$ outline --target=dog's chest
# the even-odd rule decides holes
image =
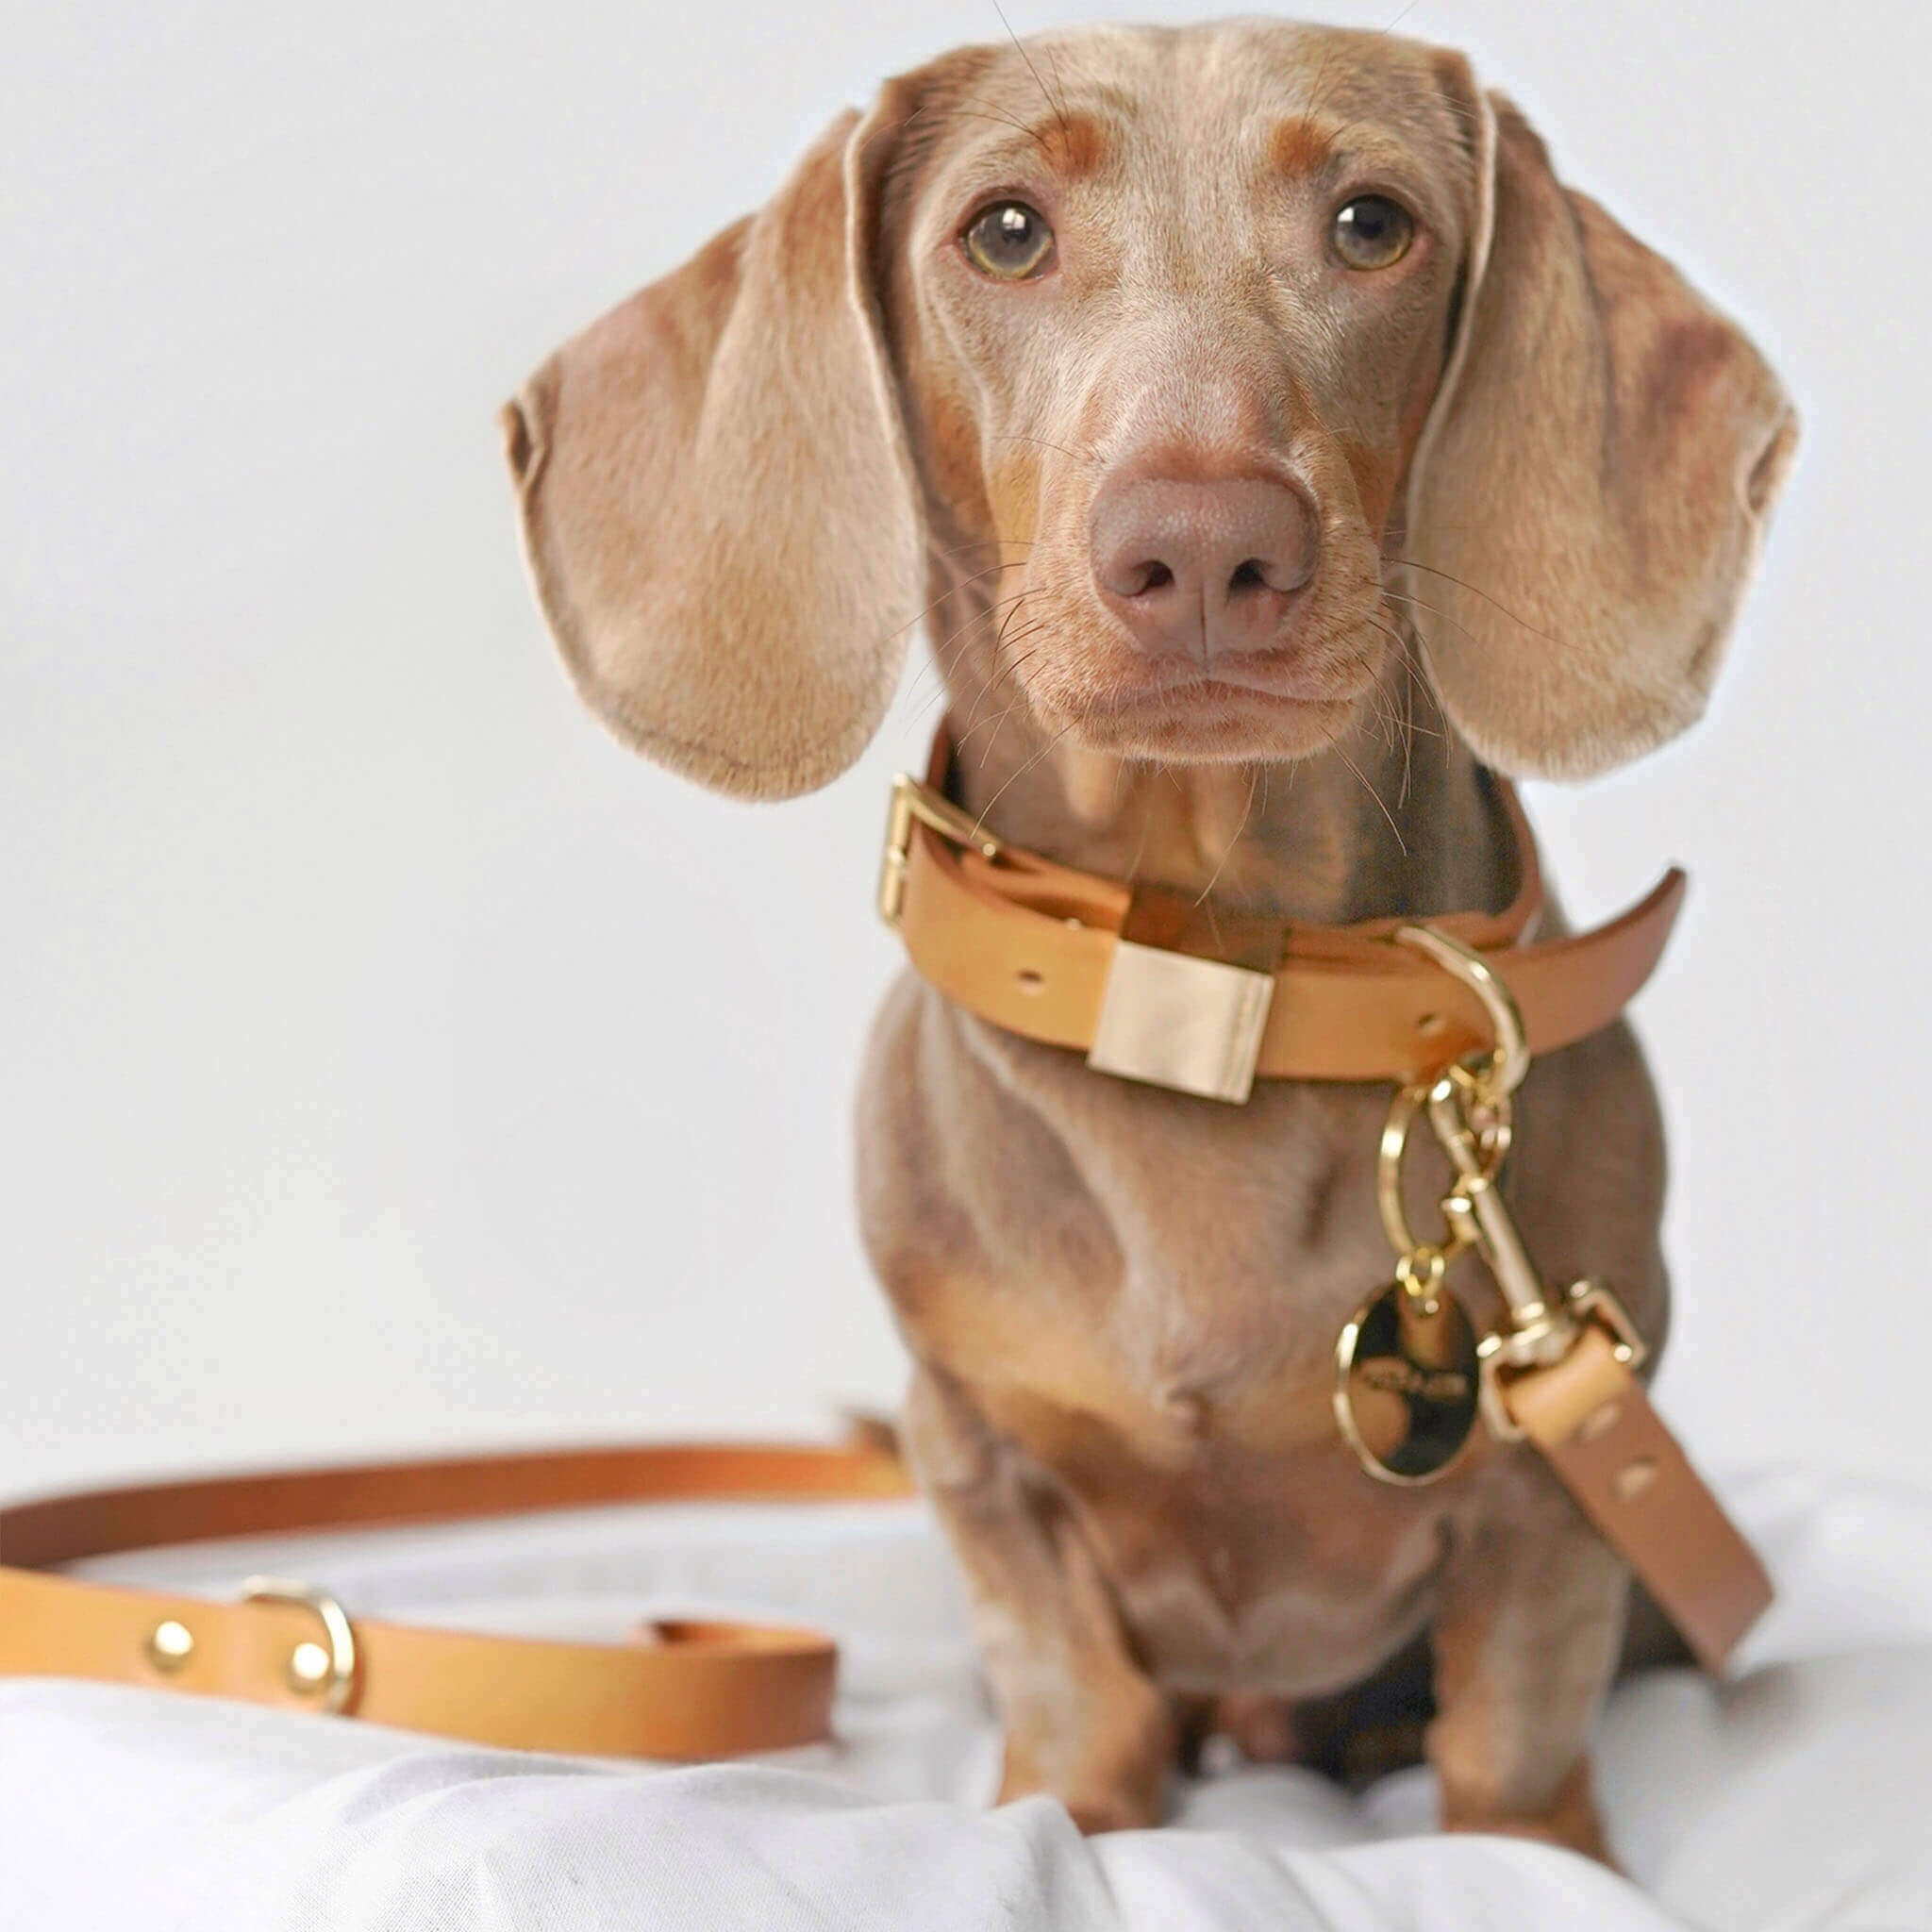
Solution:
[[[1205,1441],[1274,1449],[1329,1436],[1333,1344],[1348,1315],[1389,1277],[1392,1260],[1374,1205],[1374,1148],[1387,1096],[1360,1089],[1270,1084],[1240,1109],[1101,1079],[1066,1057],[1001,1049],[1003,1080],[1032,1114],[1031,1129],[984,1139],[968,1189],[989,1279],[975,1293],[984,1376],[1037,1403],[1100,1410],[1145,1447],[1183,1456]]]

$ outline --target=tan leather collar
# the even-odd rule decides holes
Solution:
[[[1004,1029],[1047,1044],[1086,1052],[1096,1069],[1213,1098],[1244,1101],[1254,1077],[1349,1081],[1409,1081],[1492,1042],[1481,1002],[1467,989],[1391,941],[1398,918],[1333,926],[1203,914],[1189,898],[1078,871],[991,838],[945,796],[949,746],[941,734],[927,781],[898,780],[879,898],[919,974],[945,996]],[[1430,923],[1484,953],[1522,1007],[1531,1050],[1540,1055],[1587,1037],[1616,1020],[1657,967],[1682,903],[1687,877],[1674,867],[1643,901],[1603,926],[1557,941],[1528,941],[1543,904],[1536,841],[1512,787],[1490,777],[1518,842],[1519,891],[1503,912],[1428,914]]]

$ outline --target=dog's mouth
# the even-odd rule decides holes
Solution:
[[[1223,678],[1205,676],[1144,691],[1110,695],[1086,708],[1069,734],[1099,751],[1208,762],[1297,758],[1323,747],[1344,727],[1355,708],[1355,699],[1271,691]]]
[[[1141,665],[1091,691],[1038,693],[1055,715],[1049,722],[1074,744],[1116,756],[1193,762],[1270,761],[1301,758],[1327,747],[1345,730],[1375,677],[1373,666],[1357,658],[1343,665],[1317,667],[1257,655],[1202,667]]]

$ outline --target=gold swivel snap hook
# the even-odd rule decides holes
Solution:
[[[1399,927],[1393,941],[1422,954],[1477,995],[1491,1024],[1493,1046],[1396,1091],[1378,1147],[1377,1199],[1384,1228],[1398,1258],[1394,1284],[1365,1303],[1338,1340],[1334,1407],[1341,1431],[1371,1475],[1389,1482],[1425,1483],[1445,1474],[1467,1446],[1479,1412],[1500,1441],[1520,1440],[1507,1386],[1513,1375],[1563,1360],[1589,1322],[1607,1329],[1619,1360],[1633,1368],[1642,1360],[1643,1343],[1609,1289],[1587,1281],[1552,1299],[1531,1260],[1498,1184],[1513,1134],[1511,1097],[1527,1074],[1531,1058],[1521,1010],[1506,983],[1480,954],[1432,926]],[[1439,1204],[1443,1232],[1432,1241],[1420,1239],[1407,1219],[1402,1189],[1404,1160],[1415,1124],[1425,1117],[1454,1176]],[[1446,1275],[1450,1264],[1472,1248],[1487,1262],[1506,1307],[1499,1327],[1477,1343]]]
[[[1447,1283],[1449,1267],[1473,1247],[1497,1266],[1497,1227],[1507,1219],[1495,1185],[1512,1140],[1511,1096],[1528,1071],[1530,1057],[1522,1014],[1507,985],[1478,953],[1430,926],[1408,924],[1392,935],[1395,942],[1419,952],[1476,993],[1489,1016],[1494,1044],[1487,1052],[1396,1090],[1378,1145],[1376,1191],[1381,1220],[1397,1259],[1393,1282],[1365,1303],[1338,1338],[1333,1407],[1341,1432],[1371,1476],[1407,1487],[1438,1480],[1456,1464],[1471,1441],[1481,1407],[1484,1375],[1477,1339],[1463,1307]],[[1449,1157],[1455,1178],[1440,1203],[1441,1232],[1426,1240],[1411,1226],[1402,1195],[1405,1158],[1416,1122],[1424,1118]],[[1529,1268],[1510,1227],[1502,1238],[1514,1247],[1501,1266]]]

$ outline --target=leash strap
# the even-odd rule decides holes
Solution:
[[[832,1640],[813,1630],[721,1622],[643,1625],[631,1644],[558,1643],[357,1619],[320,1584],[256,1577],[234,1603],[103,1584],[50,1574],[60,1563],[148,1546],[307,1530],[423,1524],[623,1503],[885,1499],[912,1493],[898,1460],[875,1446],[821,1447],[775,1444],[652,1445],[354,1466],[96,1491],[42,1499],[0,1511],[0,1675],[77,1677],[224,1696],[284,1708],[328,1711],[490,1746],[667,1759],[699,1759],[787,1748],[825,1739],[837,1660]]]
[[[1591,1324],[1559,1362],[1509,1377],[1502,1396],[1514,1422],[1541,1452],[1599,1532],[1633,1569],[1707,1672],[1722,1675],[1732,1649],[1772,1602],[1774,1589],[1763,1566],[1690,1464],[1607,1329]]]

